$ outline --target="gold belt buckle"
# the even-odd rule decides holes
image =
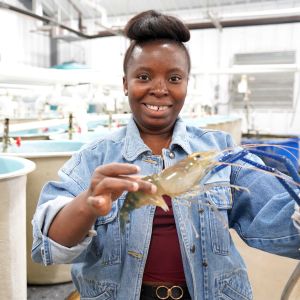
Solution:
[[[182,298],[184,294],[184,293],[183,289],[179,286],[176,286],[176,285],[169,288],[169,287],[161,285],[156,288],[156,295],[158,299],[164,300],[169,298],[169,297],[174,300],[178,300]],[[176,297],[177,296],[173,296],[174,289],[178,289],[180,293],[180,295]],[[165,290],[166,296],[162,295],[161,295]]]

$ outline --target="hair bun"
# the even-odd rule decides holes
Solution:
[[[130,19],[126,26],[124,30],[125,35],[131,40],[136,40],[134,41],[140,42],[157,39],[168,39],[180,42],[187,42],[190,38],[190,34],[189,30],[184,23],[175,17],[167,15],[165,15],[153,10],[148,10],[137,15]]]

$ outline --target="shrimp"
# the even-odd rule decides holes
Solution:
[[[260,147],[265,145],[251,145],[239,147],[243,150],[235,152],[233,147],[222,150],[213,150],[193,153],[169,168],[165,169],[160,173],[144,177],[143,180],[149,181],[157,187],[157,192],[154,194],[147,194],[140,191],[127,193],[122,207],[120,211],[120,221],[123,228],[129,217],[129,213],[135,209],[147,205],[154,205],[160,207],[167,212],[168,207],[163,197],[165,195],[174,198],[183,194],[190,195],[194,192],[198,192],[202,189],[203,193],[214,185],[209,183],[206,187],[198,184],[210,171],[212,175],[227,166],[238,166],[259,171],[270,174],[277,177],[279,181],[300,206],[300,200],[293,190],[286,182],[294,183],[299,189],[300,185],[299,176],[289,167],[288,169],[294,173],[293,179],[275,169],[250,160],[245,157],[251,152],[258,154],[257,150],[248,151],[244,149],[250,149],[256,146]],[[229,184],[227,185],[236,189],[243,189],[248,192],[250,191],[246,188]],[[238,160],[246,162],[249,166],[237,164]],[[266,154],[266,156],[274,158],[272,154]],[[221,158],[217,159],[222,154],[224,155]]]
[[[165,211],[167,211],[168,207],[163,197],[165,195],[172,197],[172,198],[186,193],[196,187],[196,186],[203,177],[219,163],[213,159],[220,153],[214,149],[210,151],[193,153],[169,168],[165,169],[160,173],[144,177],[143,180],[150,182],[157,187],[157,192],[154,194],[147,194],[140,191],[136,192],[129,192],[126,197],[123,205],[120,211],[120,219],[122,227],[128,219],[129,212],[135,209],[147,205],[154,205],[160,207]]]

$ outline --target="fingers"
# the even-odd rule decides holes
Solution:
[[[146,193],[156,193],[156,187],[149,182],[142,180],[141,177],[136,175],[140,170],[139,167],[132,164],[118,163],[112,163],[110,164],[104,165],[97,168],[96,169],[91,180],[91,195],[95,196],[102,193],[108,193],[112,192],[117,194],[126,191],[133,192],[138,190],[142,191]]]
[[[123,177],[123,175],[120,179],[120,177],[114,178],[116,177],[106,177],[101,179],[93,189],[92,195],[98,195],[104,193],[109,193],[120,194],[125,191],[133,192],[138,191],[142,191],[146,193],[152,194],[156,192],[156,186],[151,183],[147,181],[145,181],[139,178]]]
[[[113,163],[105,165],[99,167],[94,171],[89,188],[87,192],[87,203],[92,210],[97,215],[106,215],[111,209],[112,205],[112,201],[116,200],[124,191],[132,192],[141,191],[150,194],[154,194],[157,190],[156,186],[137,175],[140,170],[139,167],[131,164],[117,163]]]
[[[114,177],[124,175],[129,175],[138,173],[140,170],[141,169],[137,166],[132,164],[122,163],[111,163],[109,164],[103,165],[96,168],[95,172],[102,175],[103,176]]]
[[[113,177],[104,177],[95,185],[93,190],[92,195],[97,195],[103,193],[112,193],[112,192],[116,193],[126,191],[137,191],[139,186],[138,186],[137,182],[134,182],[126,179]]]

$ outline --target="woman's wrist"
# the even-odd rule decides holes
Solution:
[[[86,190],[78,196],[76,197],[79,204],[80,215],[84,216],[84,218],[89,219],[94,219],[94,221],[96,220],[98,216],[93,208],[89,202],[88,198],[89,198],[91,194],[89,190]]]

